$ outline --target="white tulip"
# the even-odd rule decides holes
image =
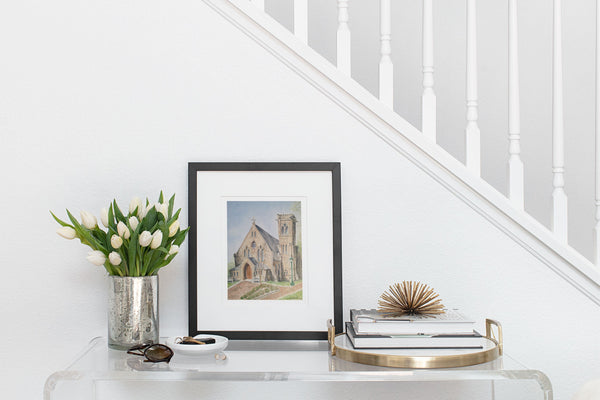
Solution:
[[[177,245],[172,245],[169,250],[169,255],[175,254],[178,253],[179,249],[179,246]]]
[[[162,213],[165,219],[165,221],[168,217],[168,205],[165,203],[158,203],[155,205],[156,211]]]
[[[94,229],[97,225],[97,220],[95,216],[94,216],[90,213],[86,211],[81,211],[80,214],[82,222],[82,225],[88,229]]]
[[[77,237],[76,231],[72,228],[67,226],[59,227],[56,231],[57,234],[66,239],[71,240]]]
[[[152,234],[148,231],[144,231],[140,234],[139,239],[139,243],[141,247],[146,247],[152,243],[153,238]]]
[[[131,201],[129,205],[129,213],[132,214],[133,214],[137,207],[138,212],[138,214],[142,207],[142,203],[140,199],[138,197],[134,197]]]
[[[162,231],[158,230],[153,233],[152,238],[151,246],[150,244],[151,249],[155,249],[159,247],[161,245],[163,237]]]
[[[175,220],[169,227],[169,237],[172,237],[178,232],[180,225],[178,220]]]
[[[130,232],[126,225],[121,221],[119,221],[119,222],[117,225],[117,229],[119,236],[123,237],[125,239],[129,239],[130,237]]]
[[[101,211],[101,221],[104,227],[108,228],[108,211],[106,208],[102,208]]]
[[[121,264],[122,260],[120,256],[117,252],[114,251],[109,254],[109,260],[112,265],[116,266]]]
[[[138,215],[140,219],[140,220],[144,218],[149,210],[150,206],[146,206],[142,205],[139,212],[138,211]]]
[[[134,216],[133,216],[129,218],[129,223],[132,230],[136,230],[137,227],[139,223],[139,220]]]
[[[116,235],[112,235],[111,240],[111,246],[115,249],[117,249],[121,247],[123,243],[123,239],[120,236]]]
[[[106,257],[102,251],[96,250],[88,253],[87,260],[94,264],[94,265],[101,266],[106,262]]]
[[[155,208],[156,210],[156,205],[154,204],[149,204],[145,207],[145,211],[144,216],[145,216],[150,212],[152,208]]]

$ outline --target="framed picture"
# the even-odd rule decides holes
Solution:
[[[192,336],[201,333],[213,333],[233,339],[295,339],[322,340],[327,338],[326,320],[333,319],[337,331],[342,331],[341,189],[339,163],[194,163],[189,164],[189,330]]]

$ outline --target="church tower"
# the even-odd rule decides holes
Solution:
[[[279,248],[281,256],[283,275],[280,279],[286,281],[291,280],[291,269],[293,269],[293,280],[297,280],[301,279],[301,266],[298,265],[298,254],[296,243],[296,217],[292,214],[277,214],[279,243]]]

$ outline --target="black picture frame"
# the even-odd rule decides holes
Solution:
[[[208,268],[198,264],[198,229],[202,229],[198,222],[198,191],[203,189],[198,187],[198,174],[204,172],[237,172],[241,171],[258,173],[274,171],[281,172],[309,171],[327,172],[331,173],[332,246],[332,279],[333,313],[332,317],[337,334],[341,333],[343,328],[342,281],[342,242],[341,219],[341,164],[337,162],[188,162],[188,182],[189,236],[189,266],[188,271],[189,331],[190,337],[202,333],[221,335],[236,340],[327,340],[326,318],[322,321],[323,329],[306,331],[300,330],[244,330],[243,325],[241,330],[221,330],[217,329],[207,330],[202,330],[202,322],[198,320],[198,274],[202,268]]]

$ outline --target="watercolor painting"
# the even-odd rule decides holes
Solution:
[[[302,207],[300,201],[227,201],[228,300],[303,300],[301,223]]]

